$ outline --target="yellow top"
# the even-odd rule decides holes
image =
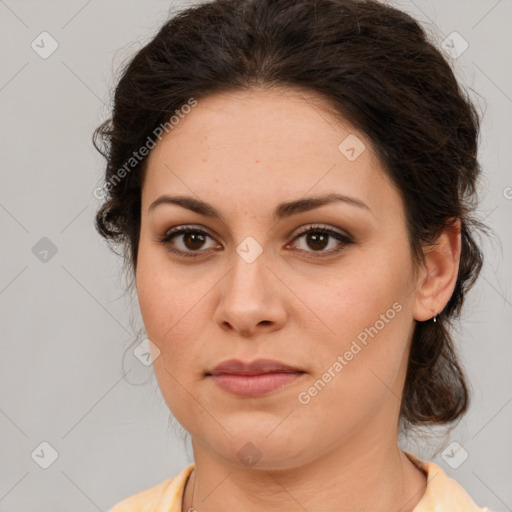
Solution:
[[[421,469],[427,473],[427,487],[421,500],[414,509],[414,512],[492,512],[487,508],[479,508],[465,491],[462,486],[448,476],[439,466],[432,462],[425,462],[408,453],[405,454]],[[150,488],[129,497],[120,502],[107,512],[186,512],[181,509],[184,488],[188,478],[196,466],[192,463],[176,475]]]

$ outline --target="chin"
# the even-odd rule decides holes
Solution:
[[[233,433],[232,437],[213,440],[209,443],[217,453],[231,464],[240,467],[257,470],[283,470],[304,464],[304,449],[307,439],[299,439],[293,438],[283,429],[279,436],[276,430],[269,435],[272,429],[255,429],[254,420],[247,424],[244,430],[244,423],[238,425],[240,429],[239,433]]]

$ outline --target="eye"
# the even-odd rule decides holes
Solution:
[[[313,253],[313,257],[319,257],[328,256],[339,253],[348,245],[354,243],[350,236],[344,234],[322,225],[314,225],[303,230],[296,235],[291,245],[295,245],[297,240],[303,239],[304,244],[300,251]],[[209,247],[204,248],[207,238],[214,240],[206,231],[187,225],[182,225],[169,230],[161,239],[157,240],[164,245],[169,251],[185,257],[194,257],[199,256],[201,252],[205,253],[208,252]],[[328,250],[323,250],[327,247],[337,239],[338,243],[334,243],[334,249]],[[177,242],[173,241],[177,238]],[[308,247],[312,249],[308,251]]]
[[[169,231],[161,238],[159,240],[169,251],[184,256],[197,256],[201,252],[208,252],[205,250],[200,250],[204,245],[207,238],[213,239],[206,231],[190,226],[185,225],[183,226],[179,226]],[[178,239],[178,243],[173,242],[174,239]]]
[[[347,235],[329,228],[330,227],[319,225],[315,225],[301,231],[294,239],[295,240],[303,239],[303,248],[299,249],[308,252],[312,252],[315,257],[329,256],[341,252],[348,245],[354,243],[352,239]],[[334,249],[328,250],[324,250],[333,241],[338,240],[338,244],[334,243]],[[308,247],[312,249],[312,251],[308,250]]]

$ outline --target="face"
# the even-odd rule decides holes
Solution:
[[[163,395],[173,415],[192,436],[193,443],[234,464],[242,464],[240,455],[252,450],[263,468],[284,468],[306,463],[336,448],[353,447],[355,437],[363,443],[387,432],[395,432],[414,319],[415,284],[402,198],[386,174],[367,137],[322,108],[321,98],[289,90],[277,91],[252,90],[203,98],[154,148],[148,158],[142,193],[141,229],[135,282],[148,339],[155,345],[154,369]],[[244,396],[220,387],[221,379],[206,374],[228,358],[249,362],[262,358],[277,360],[303,373],[282,375],[281,387]],[[210,204],[210,210],[198,210],[189,203],[155,202],[163,196],[188,198]],[[340,198],[315,204],[302,200],[336,194]],[[187,227],[188,232],[170,232]]]

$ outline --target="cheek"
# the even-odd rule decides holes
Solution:
[[[320,416],[326,420],[322,433],[327,439],[341,435],[336,429],[342,424],[344,435],[356,432],[363,424],[371,423],[373,417],[383,408],[383,404],[394,409],[399,407],[402,382],[407,363],[406,354],[410,323],[407,310],[399,300],[393,302],[395,295],[372,286],[370,294],[363,294],[360,287],[348,297],[339,290],[331,295],[341,307],[330,309],[324,293],[324,303],[318,302],[323,317],[336,334],[326,337],[318,336],[305,349],[313,370],[310,378],[298,391],[297,406],[304,430],[318,429],[317,421]]]
[[[205,328],[206,319],[212,317],[208,313],[208,295],[215,283],[207,278],[199,277],[202,273],[196,266],[182,267],[171,265],[164,251],[141,246],[139,250],[136,283],[140,310],[148,338],[159,347],[162,357],[155,360],[155,369],[164,364],[173,371],[177,368],[181,370],[190,367],[192,352],[200,349],[191,340],[200,340]]]
[[[349,400],[350,396],[360,396],[368,404],[373,396],[386,392],[386,386],[393,386],[404,364],[404,356],[411,334],[411,301],[409,273],[409,262],[405,257],[399,258],[390,254],[380,254],[370,261],[354,263],[319,283],[305,281],[303,290],[308,290],[308,304],[315,305],[311,308],[315,314],[314,324],[322,329],[315,334],[310,330],[315,343],[306,348],[310,361],[316,361],[314,377],[329,380],[329,375],[321,376],[330,371],[337,375],[327,387],[335,389]],[[304,319],[303,329],[307,330],[308,319]],[[343,357],[341,363],[337,356]]]
[[[185,272],[177,271],[166,262],[159,261],[159,254],[152,258],[150,253],[141,249],[138,263],[136,280],[139,305],[147,336],[158,348],[159,354],[152,364],[160,389],[168,407],[179,420],[187,423],[187,412],[190,408],[190,396],[185,390],[193,389],[195,382],[199,377],[198,370],[192,366],[202,351],[195,340],[200,340],[204,327],[205,308],[207,301],[201,299],[209,289],[201,279],[194,279]]]
[[[391,327],[398,327],[396,319],[402,315],[397,310],[404,310],[410,300],[407,269],[407,262],[397,263],[403,270],[398,272],[393,262],[386,263],[381,259],[380,263],[376,262],[372,264],[361,262],[335,270],[321,280],[301,277],[301,281],[297,284],[300,288],[300,296],[305,298],[305,302],[309,307],[308,318],[322,331],[317,331],[317,335],[322,334],[329,343],[342,343],[357,337],[360,333],[364,339],[365,329],[369,329],[376,324],[378,331],[389,331]]]
[[[189,307],[187,303],[192,294],[188,293],[191,285],[187,286],[184,281],[182,272],[177,272],[169,264],[164,251],[143,239],[139,245],[136,279],[137,292],[141,314],[149,336],[150,332],[156,339],[161,339],[165,332],[170,331],[179,318],[183,317]]]

